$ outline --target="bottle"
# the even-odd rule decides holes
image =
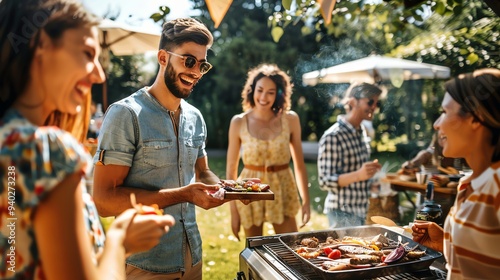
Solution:
[[[424,201],[421,208],[416,212],[415,220],[435,222],[437,224],[442,227],[444,223],[444,218],[442,210],[440,204],[434,202],[434,184],[432,181],[427,183],[426,195]]]

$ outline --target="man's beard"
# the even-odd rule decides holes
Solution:
[[[175,97],[185,99],[189,97],[193,89],[189,90],[183,90],[181,89],[177,86],[176,81],[177,74],[169,63],[165,71],[164,77],[164,81],[168,89]]]

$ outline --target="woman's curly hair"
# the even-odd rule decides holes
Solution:
[[[255,107],[254,97],[254,93],[257,82],[264,77],[268,77],[276,84],[277,90],[276,98],[272,108],[274,114],[278,114],[279,112],[291,110],[291,97],[293,84],[291,84],[290,77],[275,64],[261,64],[256,67],[249,70],[247,80],[241,94],[242,98],[242,106],[244,111],[247,111]]]

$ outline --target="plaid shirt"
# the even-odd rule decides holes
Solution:
[[[358,216],[362,218],[366,216],[369,201],[371,180],[356,182],[344,187],[338,186],[338,179],[341,174],[349,173],[360,169],[365,162],[369,161],[370,153],[369,139],[363,126],[357,131],[350,123],[339,117],[337,122],[325,131],[319,142],[318,164],[319,180],[320,188],[329,192],[325,201],[324,214],[333,209],[338,209]]]

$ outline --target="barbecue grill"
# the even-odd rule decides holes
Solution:
[[[240,270],[236,276],[235,280],[268,280],[272,279],[281,280],[323,280],[325,276],[318,273],[318,271],[306,265],[299,257],[292,253],[289,248],[280,240],[280,235],[268,236],[251,237],[246,239],[246,247],[240,254]],[[446,279],[446,270],[444,266],[444,260],[442,257],[437,259],[428,267],[414,271],[395,274],[368,279],[386,280],[403,279],[407,280],[416,279],[424,279],[428,280],[435,279]]]

